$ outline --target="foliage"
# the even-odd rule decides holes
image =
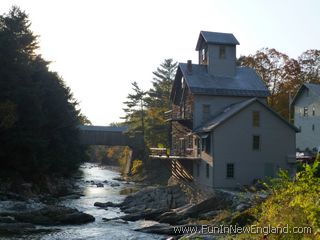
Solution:
[[[171,90],[173,83],[177,67],[177,62],[173,62],[173,59],[165,59],[163,63],[161,63],[157,70],[153,72],[154,77],[152,82],[153,86],[149,91],[146,99],[147,105],[147,115],[146,140],[148,145],[153,147],[161,144],[165,146],[169,146],[169,123],[164,120],[166,120],[164,114],[167,111],[171,109],[170,96]]]
[[[123,118],[124,119],[125,119],[126,124],[129,124],[131,133],[132,132],[138,131],[142,132],[142,133],[144,137],[145,127],[145,114],[146,116],[145,110],[146,104],[145,99],[147,92],[142,90],[139,86],[137,82],[133,82],[132,85],[133,94],[128,94],[127,99],[128,100],[123,103],[127,106],[122,110],[124,110],[126,114]]]
[[[238,59],[238,65],[250,67],[256,70],[270,90],[271,94],[269,101],[270,106],[285,118],[289,118],[289,95],[293,96],[298,90],[302,83],[308,82],[315,83],[320,83],[320,50],[309,50],[303,53],[296,59],[290,58],[285,54],[274,49],[264,48],[255,53],[254,55],[242,56]]]
[[[153,87],[149,91],[145,91],[140,88],[136,82],[132,82],[133,89],[132,87],[133,93],[128,95],[124,110],[126,114],[124,118],[126,123],[130,126],[131,131],[139,131],[143,133],[146,144],[150,147],[160,144],[167,146],[169,145],[169,140],[168,136],[169,128],[169,123],[165,121],[164,112],[168,111],[171,107],[170,102],[170,93],[175,74],[175,72],[178,64],[171,59],[165,59],[163,63],[153,73],[154,77],[152,83]]]
[[[132,166],[131,171],[132,175],[141,174],[143,169],[143,164],[142,160],[134,160],[132,164]]]
[[[273,179],[270,185],[268,185],[271,195],[261,206],[261,213],[255,217],[259,219],[256,224],[261,227],[270,225],[276,227],[284,227],[288,225],[289,231],[292,231],[294,227],[312,227],[312,233],[284,233],[270,234],[267,239],[319,239],[320,235],[320,203],[319,199],[320,187],[320,180],[319,176],[320,170],[320,162],[316,162],[312,165],[305,165],[304,170],[296,174],[295,180],[291,179],[286,171],[281,171],[278,179]],[[262,235],[257,235],[253,238],[246,235],[240,235],[238,239],[260,239]]]
[[[27,14],[15,6],[8,13],[0,16],[0,147],[0,168],[4,174],[15,173],[27,178],[42,173],[63,173],[68,174],[70,170],[75,169],[84,158],[84,149],[79,143],[79,132],[77,126],[80,122],[81,113],[76,109],[77,103],[74,99],[70,90],[56,73],[48,70],[48,63],[37,53],[38,47],[37,38],[30,29],[30,24]]]

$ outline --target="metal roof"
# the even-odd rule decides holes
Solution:
[[[124,132],[128,131],[128,126],[115,127],[113,126],[101,126],[85,125],[80,125],[79,128],[80,130],[91,131],[97,131],[114,132]]]
[[[315,93],[315,94],[320,96],[320,84],[307,83],[303,84],[310,90]]]
[[[260,104],[268,110],[291,128],[297,132],[299,132],[299,129],[280,116],[279,114],[274,111],[268,106],[257,98],[253,98],[248,100],[247,100],[234,104],[230,105],[227,107],[220,113],[193,131],[195,133],[200,133],[209,132],[211,131],[241,111],[253,103],[256,102]]]
[[[187,68],[187,64],[183,63],[179,63],[179,68],[186,82],[192,93],[197,94],[213,95],[228,96],[241,96],[262,97],[266,97],[270,95],[269,91],[266,86],[262,80],[253,69],[246,67],[236,67],[236,73],[234,77],[215,76],[208,74],[206,65],[192,64],[192,73],[188,72]]]
[[[229,33],[214,32],[202,31],[201,31],[199,35],[199,36],[196,48],[197,51],[200,50],[201,46],[203,41],[208,44],[214,44],[233,45],[239,45],[239,43],[238,41],[233,34]]]
[[[306,83],[304,83],[299,89],[293,99],[291,105],[295,104],[295,103],[300,96],[302,91],[306,88],[313,92],[314,94],[319,96],[320,98],[320,84]]]

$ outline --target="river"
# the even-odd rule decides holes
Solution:
[[[24,239],[59,240],[70,239],[75,240],[108,240],[110,239],[115,240],[119,239],[124,240],[129,239],[127,240],[143,239],[141,240],[165,239],[164,236],[142,233],[133,230],[137,228],[154,224],[156,222],[148,221],[140,221],[124,223],[122,222],[112,221],[104,222],[101,218],[114,218],[123,214],[119,208],[109,208],[107,210],[94,207],[94,202],[106,202],[110,201],[116,203],[120,202],[126,197],[120,193],[127,189],[140,187],[133,183],[128,183],[115,180],[113,179],[121,176],[119,172],[111,170],[107,168],[101,167],[95,164],[87,163],[81,166],[81,170],[83,171],[83,177],[77,180],[77,184],[83,191],[84,196],[77,199],[68,199],[61,202],[61,205],[76,208],[81,211],[85,212],[94,216],[96,220],[92,223],[80,225],[54,226],[51,229],[58,229],[49,233],[43,234],[36,234],[27,236],[4,238],[3,239]],[[103,183],[105,187],[98,187],[90,182]],[[119,185],[120,186],[110,186],[113,185]]]

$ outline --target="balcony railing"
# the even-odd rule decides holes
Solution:
[[[160,158],[179,159],[199,159],[199,156],[196,156],[195,152],[193,148],[179,149],[175,149],[171,150],[166,148],[150,148],[151,153],[150,157],[153,158]]]
[[[173,112],[172,110],[165,112],[165,119],[168,121],[173,121],[177,120],[175,121],[184,120],[192,120],[192,113],[188,111],[184,112],[175,112],[177,111]]]

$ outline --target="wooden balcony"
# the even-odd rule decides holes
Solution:
[[[191,112],[183,112],[185,113],[179,112],[173,112],[172,110],[168,110],[170,111],[165,112],[165,117],[166,121],[192,121],[192,119],[193,117]]]
[[[175,112],[174,113],[172,110],[165,112],[165,118],[167,122],[177,122],[182,125],[188,128],[188,129],[192,129],[193,125],[193,117],[191,112],[182,113],[178,112],[179,113]]]
[[[183,151],[177,151],[173,152],[166,148],[150,148],[151,152],[151,153],[149,156],[150,158],[157,159],[179,160],[183,159],[190,160],[199,160],[200,158],[199,156],[195,156],[194,151],[195,150],[191,148],[187,148]]]

